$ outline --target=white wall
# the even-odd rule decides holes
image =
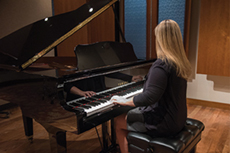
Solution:
[[[27,25],[42,19],[48,17],[52,16],[52,1],[50,0],[0,0],[0,39],[5,36]],[[52,52],[47,55],[52,56],[55,54]]]
[[[190,40],[189,55],[189,59],[192,65],[193,71],[193,73],[190,81],[188,82],[187,97],[188,98],[201,100],[215,102],[230,104],[230,77],[217,76],[213,76],[204,74],[198,74],[196,73],[197,61],[198,52],[199,24],[199,14],[200,2],[199,0],[195,0],[193,1],[192,2],[192,10],[191,23]]]

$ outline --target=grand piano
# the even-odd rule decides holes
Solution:
[[[111,146],[108,146],[107,126],[107,122],[117,116],[133,108],[115,105],[110,102],[110,98],[114,95],[118,95],[129,98],[141,92],[144,81],[134,82],[125,82],[120,79],[111,79],[105,77],[116,73],[123,73],[129,75],[145,75],[154,60],[138,60],[134,52],[131,44],[126,42],[114,42],[108,41],[85,45],[78,45],[75,50],[76,57],[43,57],[47,53],[70,36],[99,15],[104,11],[115,4],[119,0],[91,0],[76,10],[66,13],[41,20],[20,29],[7,36],[0,39],[0,99],[2,99],[18,105],[21,109],[23,118],[25,133],[29,140],[33,141],[33,119],[44,127],[49,134],[50,143],[52,152],[66,152],[66,132],[70,132],[80,134],[102,124],[103,136],[103,147],[102,151],[106,152],[116,144],[113,126],[113,122],[111,122]],[[66,98],[67,93],[64,89],[65,84],[88,80],[99,76],[105,78],[106,89],[102,91],[97,92],[96,96],[89,98],[82,97],[68,101]]]

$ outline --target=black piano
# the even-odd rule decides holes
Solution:
[[[22,112],[25,131],[25,135],[32,141],[33,131],[33,119],[39,123],[46,129],[50,136],[51,148],[52,151],[61,152],[66,151],[66,131],[80,134],[101,124],[103,131],[107,131],[107,126],[106,122],[123,113],[133,108],[115,105],[108,100],[114,95],[120,95],[129,98],[142,91],[143,80],[138,82],[125,82],[120,79],[108,78],[106,77],[118,73],[123,73],[129,75],[145,75],[154,60],[138,60],[134,52],[131,44],[126,42],[114,42],[108,41],[85,45],[78,45],[75,49],[76,57],[45,57],[43,56],[63,41],[99,15],[104,11],[115,4],[119,0],[91,0],[88,3],[73,11],[41,20],[20,29],[5,37],[0,40],[0,99],[2,99],[16,104],[21,108]],[[67,93],[64,89],[66,84],[82,81],[97,77],[105,77],[106,90],[98,91],[96,95],[90,98],[81,97],[76,99],[66,100]],[[110,148],[107,143],[106,137],[103,137],[104,147],[105,152]],[[112,144],[115,145],[115,138],[114,133],[111,133],[112,140]],[[111,128],[113,129],[113,122],[111,122]]]

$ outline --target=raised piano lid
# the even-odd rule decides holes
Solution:
[[[1,39],[0,40],[0,68],[12,69],[17,71],[21,71],[25,69],[40,58],[46,54],[52,49],[92,20],[106,10],[118,0],[90,0],[89,2],[83,5],[79,8],[73,11],[58,15],[43,19],[24,27]]]

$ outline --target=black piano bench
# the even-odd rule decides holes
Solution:
[[[176,136],[164,138],[165,137],[157,137],[153,138],[146,134],[134,132],[129,132],[128,136],[127,137],[129,148],[129,152],[134,153],[190,153],[195,153],[197,144],[201,139],[201,134],[204,129],[205,128],[203,123],[197,120],[188,118],[186,121],[186,124],[182,131],[177,134]]]

